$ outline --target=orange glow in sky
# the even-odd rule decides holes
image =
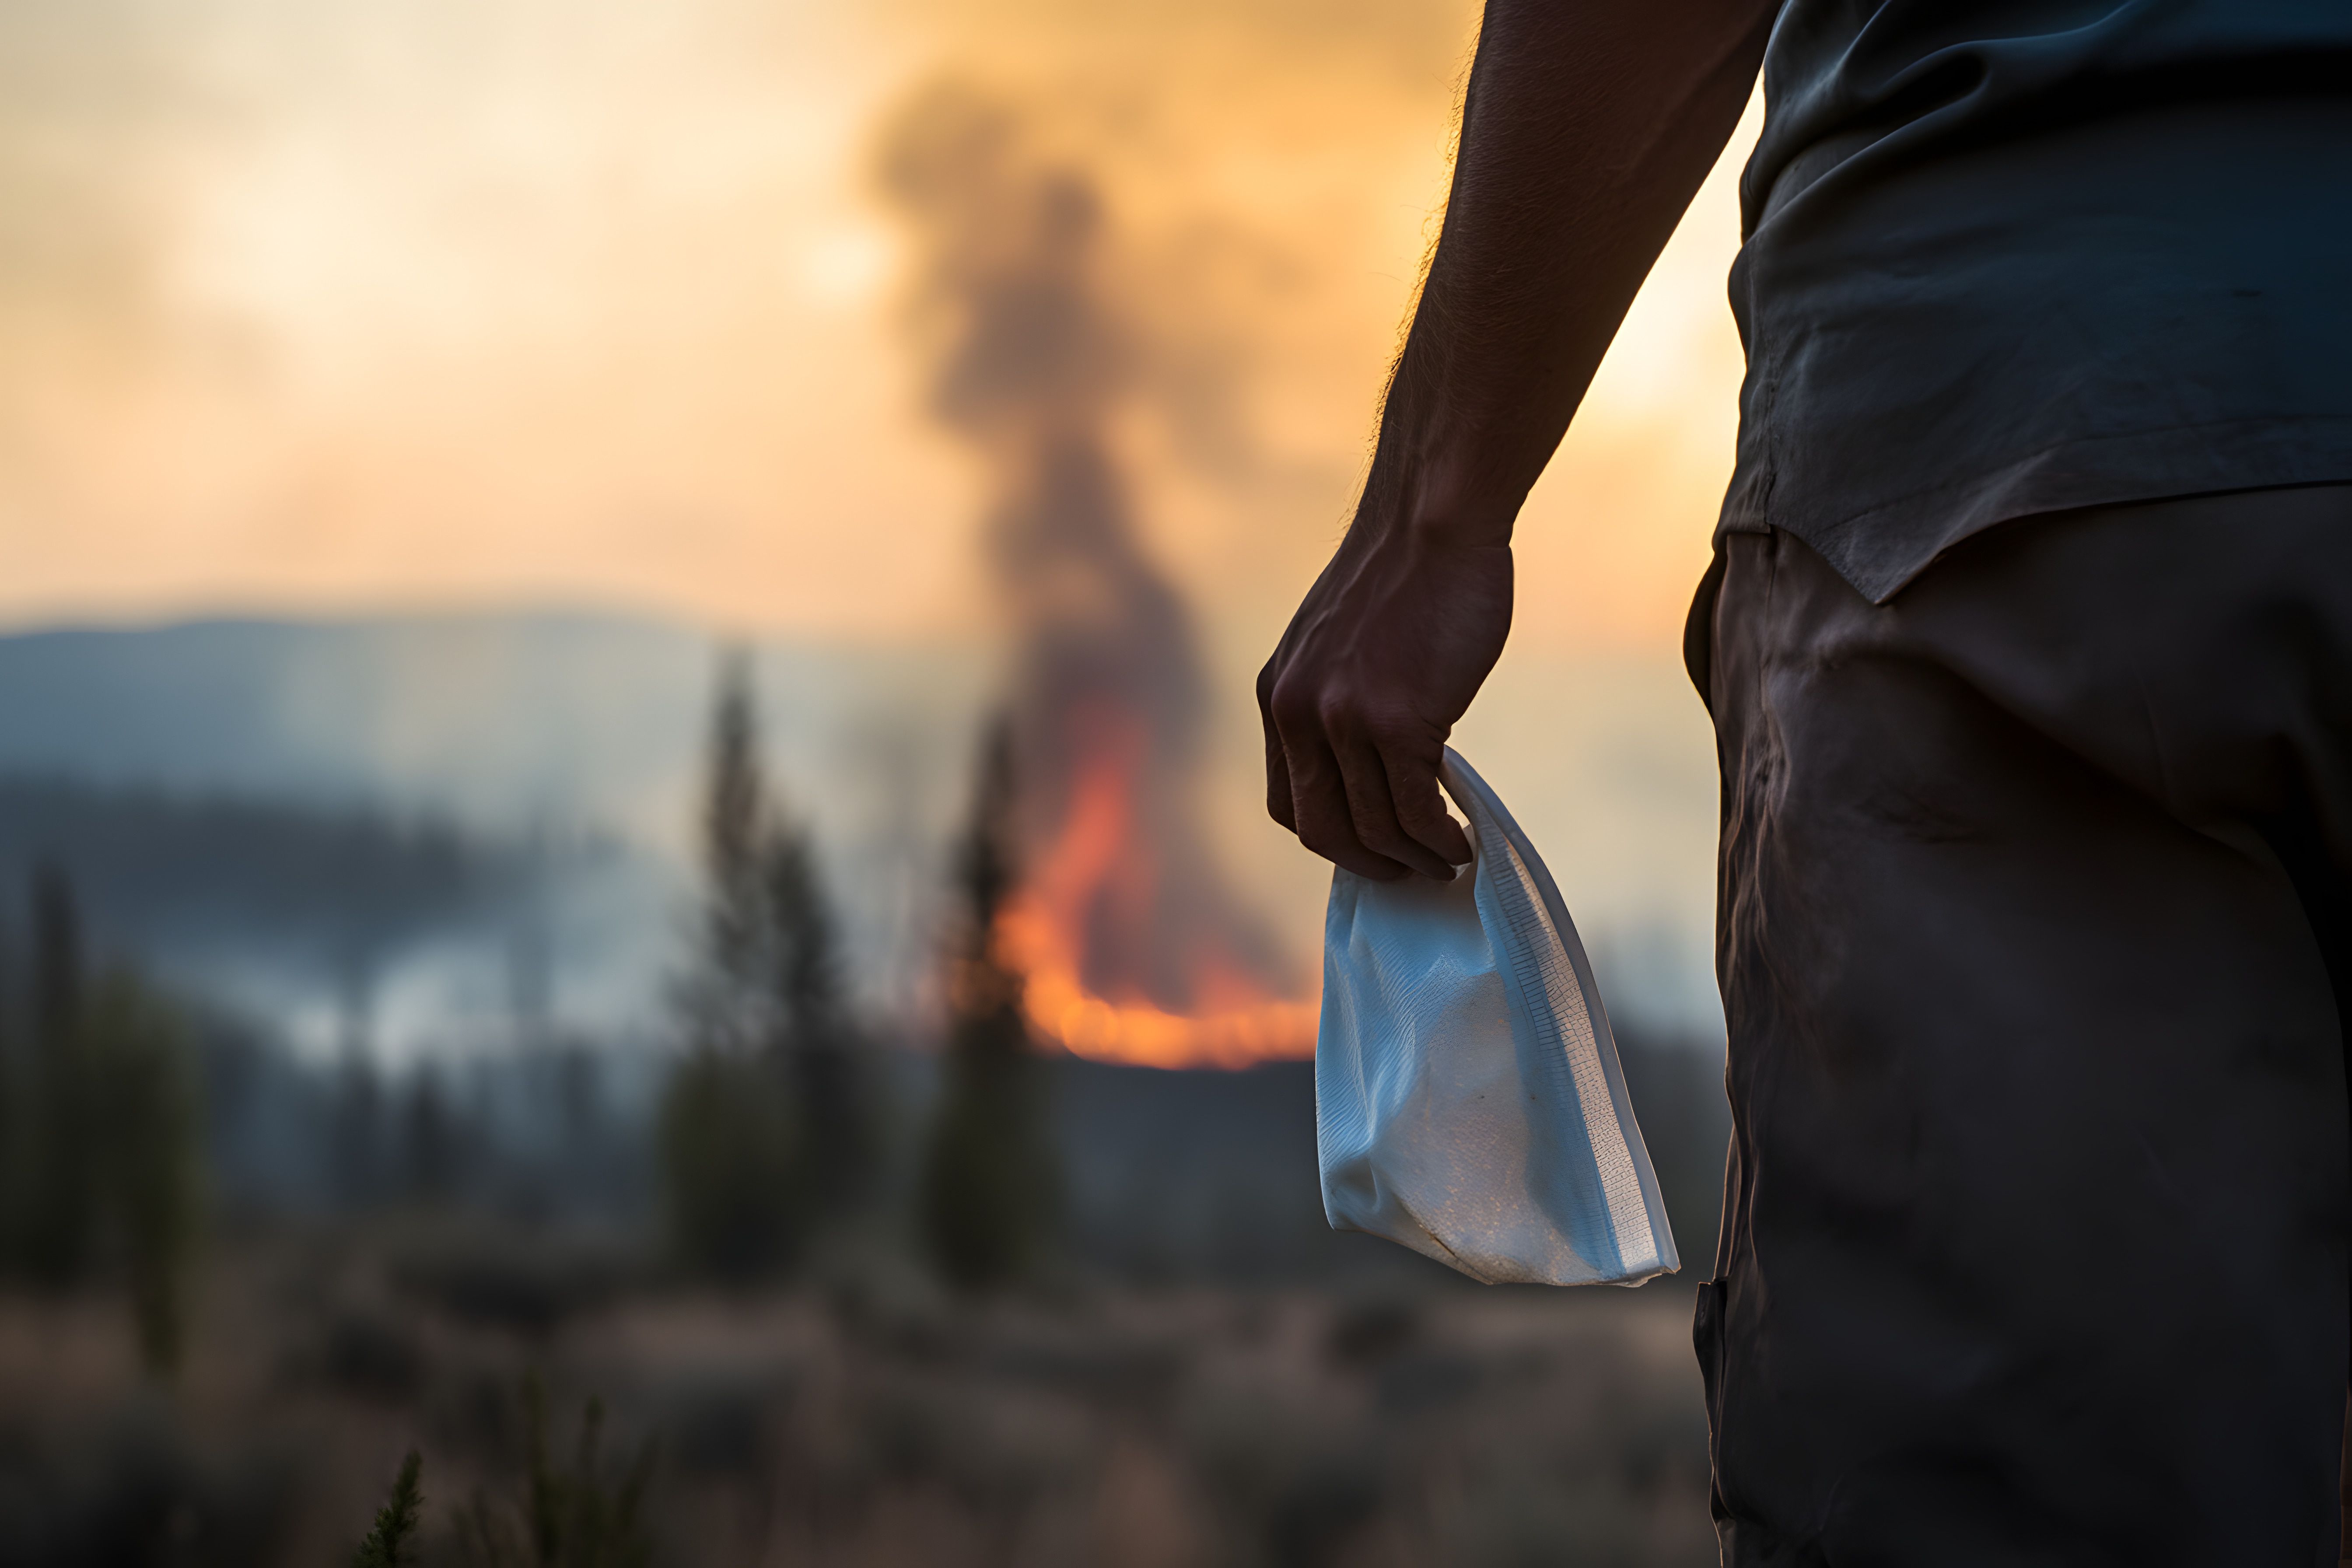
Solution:
[[[961,453],[926,424],[901,335],[898,237],[867,189],[868,136],[893,102],[941,70],[965,71],[1031,97],[1100,171],[1140,289],[1237,415],[1232,430],[1136,429],[1128,453],[1154,548],[1207,608],[1213,641],[1260,647],[1330,546],[1362,462],[1378,385],[1442,198],[1453,98],[1474,18],[1462,5],[921,4],[777,7],[734,0],[211,1],[90,16],[72,0],[20,0],[0,16],[0,621],[554,600],[637,606],[745,629],[872,638],[958,630],[985,618],[971,557],[980,489]],[[1737,229],[1727,166],[1698,198],[1528,512],[1520,561],[1522,640],[1659,649],[1674,638],[1728,467],[1739,359],[1722,291]]]

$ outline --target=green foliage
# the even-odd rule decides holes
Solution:
[[[950,959],[949,991],[952,1009],[940,1109],[927,1149],[919,1192],[921,1231],[936,1265],[946,1279],[969,1288],[1005,1283],[1031,1270],[1041,1258],[1053,1220],[1056,1184],[1045,1122],[1043,1087],[1022,1010],[1023,977],[1004,961],[994,936],[997,917],[1015,881],[1012,840],[1014,790],[1009,734],[1001,723],[992,729],[983,751],[972,816],[959,858],[958,878],[965,912]]]
[[[412,1448],[404,1460],[386,1504],[377,1513],[373,1526],[352,1554],[352,1568],[399,1568],[420,1523],[423,1500],[420,1484],[421,1455]]]
[[[69,1288],[103,1276],[119,1277],[130,1290],[143,1363],[152,1373],[173,1370],[182,1349],[186,1280],[200,1211],[200,1125],[184,1020],[173,1005],[129,968],[117,968],[91,979],[85,972],[79,920],[70,886],[60,873],[45,868],[35,879],[29,1053],[7,1052],[5,1093],[6,1163],[0,1166],[6,1262],[12,1271],[50,1288]]]
[[[689,1052],[672,1071],[663,1094],[656,1133],[664,1208],[670,1243],[678,1260],[695,1272],[732,1284],[748,1284],[770,1276],[791,1263],[805,1226],[805,1184],[801,1172],[796,1121],[774,1064],[703,1046]]]
[[[1024,1057],[1006,1057],[991,1045],[984,1058],[951,1058],[938,1119],[933,1128],[920,1186],[922,1233],[938,1269],[951,1282],[972,1289],[1004,1284],[1031,1271],[1043,1257],[1056,1189],[1042,1134],[1036,1063]]]
[[[772,1009],[765,989],[768,940],[761,859],[769,810],[752,689],[746,661],[737,654],[723,664],[712,721],[702,823],[704,906],[699,946],[683,999],[688,1029],[698,1045],[751,1055],[769,1046],[773,1029]]]
[[[800,825],[781,821],[771,824],[762,850],[762,883],[773,994],[786,1035],[794,1039],[836,1037],[846,1024],[839,941],[830,905],[824,893],[812,837]]]
[[[172,1007],[131,973],[116,971],[93,985],[82,1026],[88,1059],[100,1090],[94,1146],[98,1195],[129,1287],[143,1363],[153,1373],[176,1368],[184,1341],[186,1280],[196,1235],[200,1178],[199,1131],[183,1020]]]
[[[646,1568],[653,1550],[641,1516],[655,1462],[654,1446],[647,1440],[617,1475],[609,1474],[601,1451],[605,1411],[593,1396],[583,1410],[572,1463],[567,1469],[551,1461],[547,1436],[547,1402],[542,1384],[534,1373],[522,1381],[525,1461],[520,1495],[500,1501],[478,1489],[452,1521],[450,1543],[456,1561],[468,1568]],[[352,1555],[352,1568],[400,1568],[422,1528],[421,1457],[410,1451],[372,1529]]]
[[[81,1024],[84,981],[80,923],[70,884],[56,867],[45,864],[35,870],[31,889],[30,1058],[25,1082],[22,1135],[26,1156],[20,1205],[15,1216],[19,1264],[29,1278],[54,1288],[79,1284],[89,1269],[98,1225],[93,1136],[100,1111],[95,1101],[105,1087],[90,1064]]]
[[[740,1284],[789,1267],[813,1228],[841,1218],[864,1197],[874,1154],[869,1083],[844,984],[838,937],[809,834],[775,806],[763,768],[749,667],[739,654],[723,664],[711,729],[702,822],[704,905],[692,965],[677,993],[685,1050],[664,1095],[657,1145],[671,1243],[679,1259],[699,1273]]]
[[[542,1384],[534,1373],[524,1381],[526,1460],[523,1494],[517,1506],[501,1508],[478,1492],[457,1520],[458,1559],[469,1568],[641,1568],[651,1560],[651,1546],[641,1520],[644,1498],[652,1472],[655,1450],[648,1440],[616,1478],[606,1478],[600,1453],[604,1410],[593,1396],[584,1408],[572,1466],[567,1471],[551,1462],[546,1437],[546,1402]]]
[[[779,820],[772,826],[764,853],[764,886],[771,946],[773,996],[781,1016],[782,1058],[799,1129],[804,1187],[814,1208],[821,1217],[839,1216],[865,1198],[876,1156],[870,1102],[872,1085],[866,1081],[857,1032],[849,1014],[837,930],[822,885],[812,837],[797,824]]]

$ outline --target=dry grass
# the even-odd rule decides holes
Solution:
[[[127,1315],[103,1301],[0,1300],[0,1564],[75,1561],[310,1564],[344,1561],[411,1445],[425,1452],[426,1563],[444,1559],[450,1518],[474,1489],[509,1489],[522,1458],[518,1385],[529,1367],[547,1378],[560,1450],[592,1391],[611,1405],[614,1453],[650,1435],[660,1447],[652,1511],[662,1564],[1150,1568],[1312,1564],[1698,1564],[1715,1561],[1705,1503],[1705,1442],[1685,1290],[1550,1292],[1433,1288],[1377,1295],[1086,1289],[963,1302],[886,1263],[835,1268],[827,1284],[740,1300],[670,1289],[610,1257],[413,1230],[248,1240],[215,1257],[183,1379],[168,1394],[142,1389]]]

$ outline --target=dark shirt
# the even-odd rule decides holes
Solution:
[[[1780,527],[1807,541],[1864,595],[1883,602],[1949,545],[1989,524],[2037,512],[2195,493],[2352,479],[2352,0],[2141,0],[2125,5],[1929,0],[1787,0],[1765,57],[1766,127],[1742,181],[1744,246],[1731,274],[1731,299],[1748,354],[1737,468],[1722,516],[1726,531]]]

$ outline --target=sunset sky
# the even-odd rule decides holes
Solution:
[[[1362,462],[1377,388],[1442,198],[1453,104],[1475,17],[1461,5],[919,3],[564,0],[204,0],[166,8],[123,0],[23,0],[0,18],[0,612],[6,623],[529,602],[636,607],[744,630],[856,639],[965,634],[986,622],[970,547],[977,490],[964,455],[925,421],[903,337],[900,237],[869,185],[875,124],[925,81],[958,75],[1018,102],[1104,188],[1136,319],[1168,368],[1168,395],[1136,418],[1129,453],[1154,548],[1202,603],[1218,643],[1261,643],[1330,544]],[[1533,505],[1523,537],[1521,639],[1569,647],[1664,648],[1673,639],[1727,466],[1739,357],[1722,293],[1737,224],[1727,167],[1700,197]]]
[[[1013,108],[1025,137],[1101,194],[1108,299],[1139,369],[1112,426],[1147,545],[1190,602],[1217,699],[1204,806],[1237,886],[1304,952],[1328,873],[1265,821],[1248,680],[1342,528],[1370,446],[1379,389],[1437,220],[1475,8],[1444,0],[15,0],[0,12],[0,626],[530,607],[602,608],[803,645],[1001,647],[977,543],[987,484],[971,451],[928,418],[908,237],[875,184],[876,140],[907,102],[948,80]],[[1461,735],[1602,931],[1661,933],[1660,1006],[1696,1019],[1708,1013],[1714,773],[1706,718],[1676,668],[1680,626],[1730,463],[1741,360],[1723,284],[1737,242],[1735,171],[1757,129],[1754,109],[1647,287],[1522,525],[1514,646]]]

